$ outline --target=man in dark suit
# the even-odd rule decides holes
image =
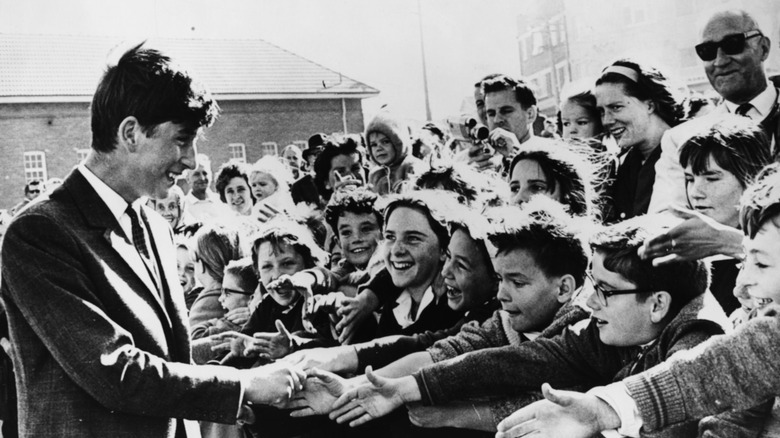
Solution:
[[[2,249],[2,297],[8,316],[17,379],[20,436],[37,437],[169,437],[186,435],[181,418],[234,424],[246,411],[245,403],[275,403],[283,401],[301,385],[301,372],[280,366],[248,370],[192,365],[183,293],[177,278],[171,230],[160,216],[143,206],[143,197],[164,198],[180,173],[195,168],[196,141],[202,129],[212,124],[220,110],[209,94],[161,53],[138,46],[126,52],[104,75],[92,101],[92,150],[87,160],[71,173],[59,188],[27,208],[9,226]]]

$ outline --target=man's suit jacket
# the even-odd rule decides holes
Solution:
[[[240,383],[234,371],[220,367],[192,365],[183,294],[176,275],[175,252],[169,230],[161,217],[147,209],[151,233],[161,260],[163,277],[167,285],[162,294],[158,292],[132,243],[106,205],[79,171],[74,171],[65,180],[61,187],[17,216],[8,229],[2,249],[2,295],[8,314],[11,338],[14,346],[21,436],[38,437],[155,437],[184,436],[179,418],[231,423],[235,421],[241,393]]]

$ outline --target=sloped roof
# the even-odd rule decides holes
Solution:
[[[343,98],[364,98],[379,94],[378,90],[260,39],[238,40],[148,38],[147,46],[161,50],[183,65],[208,86],[212,93],[221,99]],[[101,76],[109,62],[118,58],[124,50],[141,41],[123,41],[119,38],[86,36],[0,34],[0,102],[89,101]]]

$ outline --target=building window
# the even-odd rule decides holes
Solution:
[[[77,163],[81,163],[85,161],[91,149],[87,148],[82,148],[84,149],[76,149],[77,161]]]
[[[561,66],[557,68],[558,88],[561,89],[567,81],[566,74],[566,70],[565,66]]]
[[[544,45],[543,36],[540,32],[536,31],[532,33],[532,42],[533,46],[532,51],[532,55],[538,55],[542,53],[544,49]]]
[[[297,141],[293,141],[293,144],[299,148],[302,151],[306,150],[308,148],[308,144],[306,141],[300,140],[295,140]]]
[[[39,151],[24,152],[24,165],[25,179],[26,183],[36,180],[45,182],[48,179],[47,174],[45,152]]]
[[[261,156],[271,155],[273,156],[277,156],[278,154],[278,146],[276,142],[264,142],[262,143],[261,144]]]
[[[230,143],[229,146],[229,154],[230,160],[245,163],[246,161],[246,151],[244,143]]]
[[[545,96],[549,96],[553,94],[553,88],[555,85],[553,82],[552,77],[552,73],[548,71],[545,75],[546,91]]]

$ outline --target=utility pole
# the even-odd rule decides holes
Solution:
[[[431,113],[427,77],[427,71],[425,53],[425,48],[424,44],[422,20],[421,7],[421,0],[417,0],[418,18],[422,63],[423,82],[425,103],[426,117],[426,121],[431,121],[432,118]]]

